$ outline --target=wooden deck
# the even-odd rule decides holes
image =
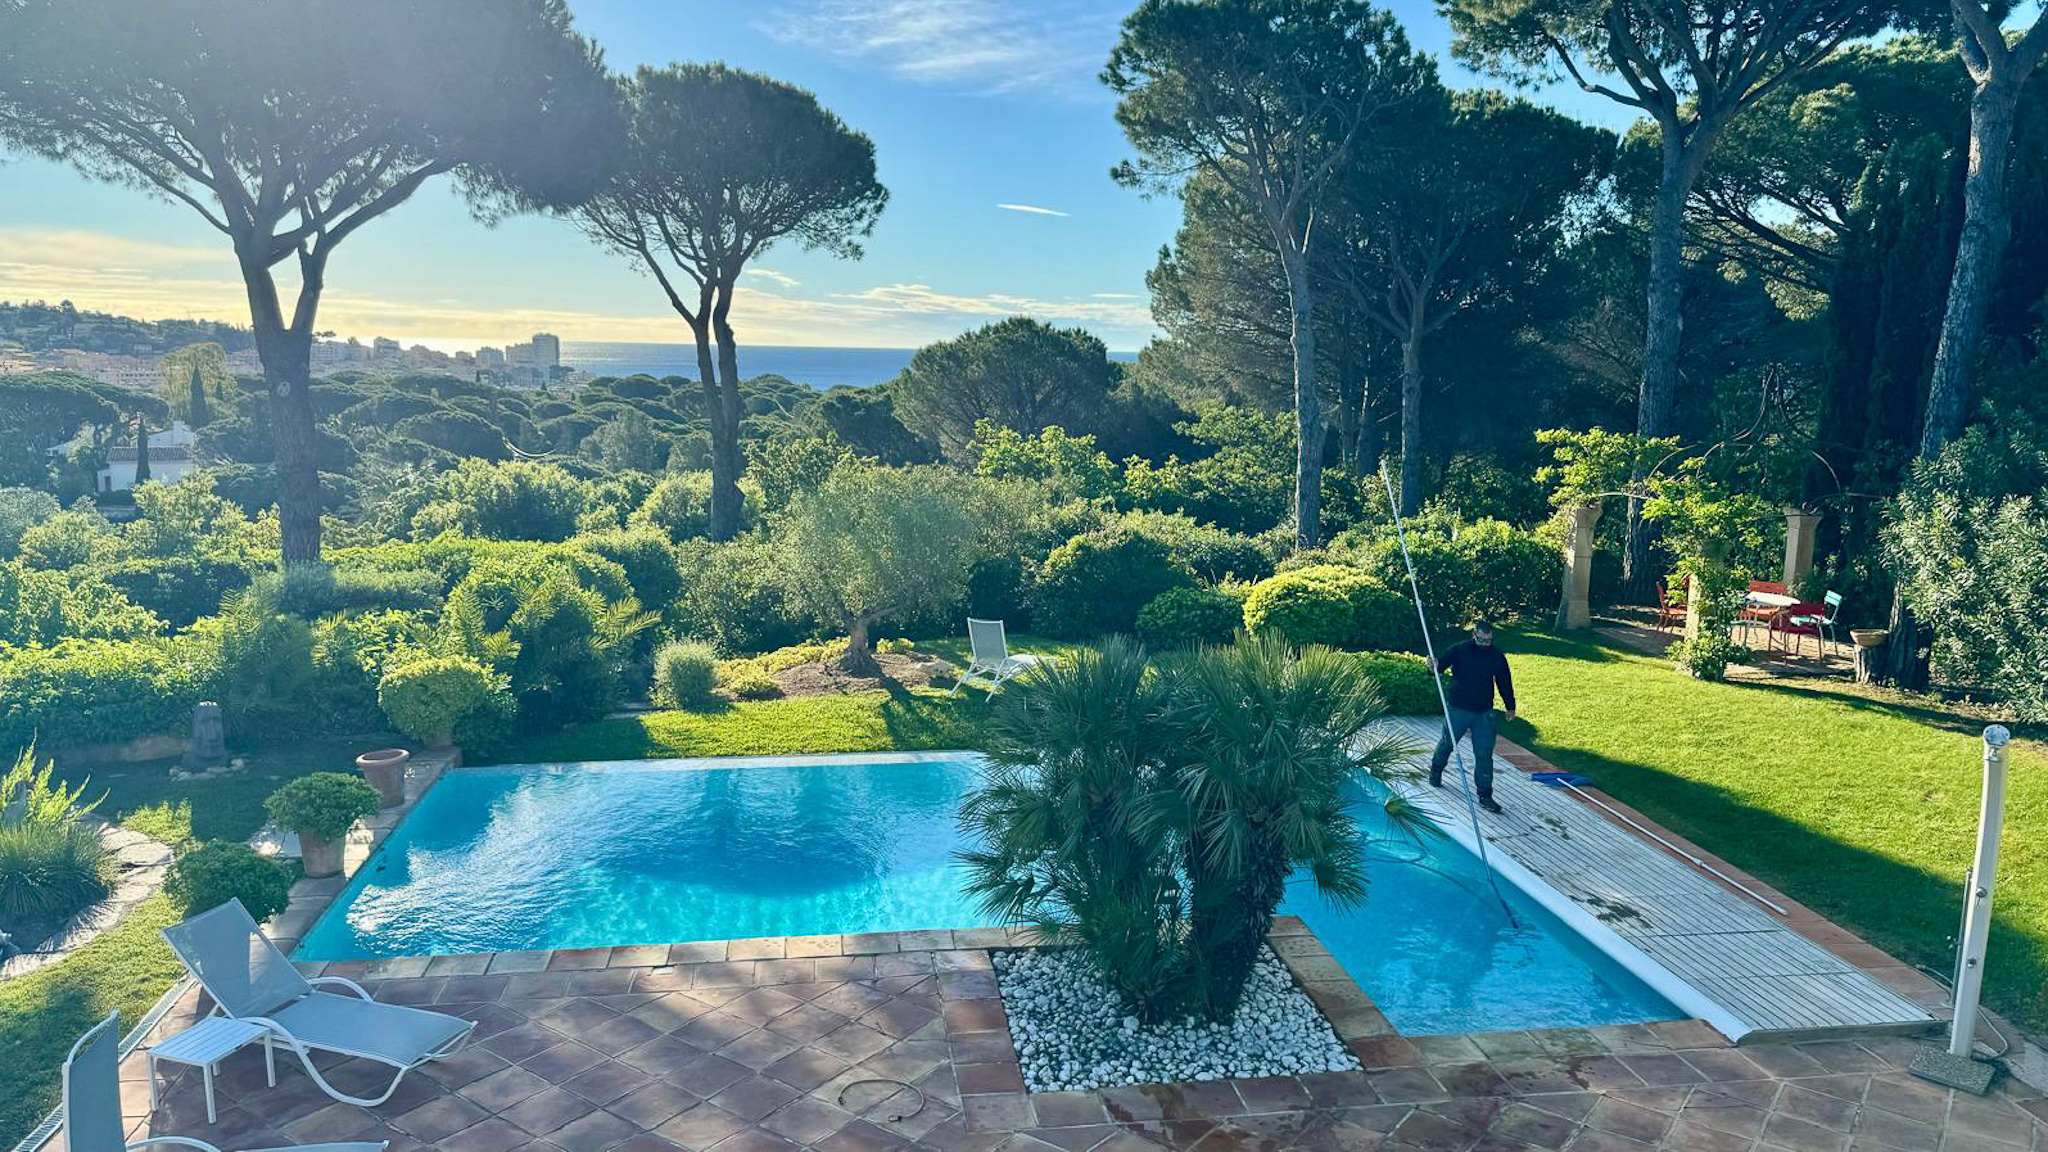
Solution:
[[[1935,1020],[1928,1013],[1784,924],[1763,907],[1726,889],[1703,872],[1665,852],[1566,790],[1540,784],[1496,755],[1495,796],[1505,811],[1498,815],[1479,811],[1479,824],[1498,873],[1526,887],[1531,876],[1564,900],[1548,901],[1557,912],[1687,1011],[1696,1013],[1737,1041],[1926,1030]],[[1453,763],[1441,793],[1420,787],[1416,796],[1468,850],[1475,846]],[[1441,721],[1409,717],[1396,722],[1420,743],[1423,763],[1441,728]]]

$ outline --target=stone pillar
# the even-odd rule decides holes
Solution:
[[[1590,582],[1592,574],[1594,527],[1601,514],[1602,508],[1596,503],[1577,506],[1566,510],[1566,537],[1563,548],[1564,568],[1561,600],[1556,623],[1559,629],[1584,628],[1590,626]]]
[[[1784,510],[1786,521],[1786,539],[1783,567],[1783,580],[1788,590],[1795,589],[1814,566],[1814,546],[1816,529],[1821,518],[1820,514],[1808,512],[1798,508],[1788,507]]]
[[[1701,629],[1700,611],[1705,598],[1697,575],[1688,575],[1686,617],[1683,635],[1686,640],[1697,639]],[[1704,547],[1704,562],[1710,566],[1718,565],[1726,558],[1727,546],[1719,541],[1708,541]]]

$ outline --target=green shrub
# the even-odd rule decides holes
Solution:
[[[0,557],[12,557],[16,555],[23,536],[29,529],[59,513],[62,508],[54,496],[37,489],[21,487],[0,487]]]
[[[401,732],[436,748],[448,745],[458,724],[495,688],[489,671],[474,661],[463,657],[436,657],[404,664],[384,674],[377,686],[377,702],[394,726]]]
[[[253,850],[246,844],[230,841],[208,841],[191,847],[179,855],[166,876],[165,890],[191,914],[213,908],[237,898],[259,924],[288,908],[293,877],[287,867]]]
[[[711,477],[709,472],[684,472],[663,477],[632,517],[633,523],[649,525],[667,534],[670,539],[677,542],[708,536]]]
[[[799,641],[811,632],[812,620],[789,604],[773,546],[754,536],[719,544],[693,540],[679,549],[686,583],[678,607],[684,632],[712,641],[723,653],[740,654],[776,649]]]
[[[1423,657],[1406,652],[1366,652],[1356,657],[1365,674],[1378,685],[1387,714],[1397,716],[1433,716],[1440,713],[1441,705],[1436,685]]]
[[[163,623],[153,614],[137,606],[106,583],[81,572],[55,572],[35,570],[17,561],[0,560],[0,644],[26,646],[51,644],[66,638],[131,639],[156,634]]]
[[[1273,573],[1274,559],[1259,539],[1198,522],[1185,515],[1161,512],[1137,512],[1128,514],[1123,520],[1136,531],[1165,545],[1174,563],[1187,569],[1199,578],[1213,583],[1232,578],[1251,582]]]
[[[1411,615],[1407,598],[1390,591],[1356,568],[1326,564],[1286,571],[1253,586],[1244,603],[1244,626],[1254,634],[1273,631],[1295,646],[1319,644],[1340,648],[1401,649],[1419,642],[1419,629]]]
[[[162,618],[169,626],[183,628],[198,618],[216,613],[226,595],[250,585],[251,571],[241,562],[188,556],[138,559],[121,562],[99,571],[103,579],[134,603]]]
[[[18,547],[18,558],[34,567],[49,570],[61,570],[98,562],[110,562],[122,556],[124,543],[119,531],[99,512],[89,506],[83,509],[74,506],[71,510],[60,512],[26,529],[21,536]]]
[[[672,613],[683,586],[682,574],[674,548],[660,532],[643,528],[611,531],[582,535],[571,541],[572,545],[619,565],[624,572],[633,594],[643,608],[665,615]]]
[[[717,655],[711,645],[700,641],[684,641],[665,643],[655,654],[652,696],[655,703],[669,707],[686,707],[700,704],[710,699],[717,684]]]
[[[755,700],[772,699],[783,695],[780,686],[767,671],[749,662],[741,665],[722,677],[722,686],[740,700]]]
[[[193,705],[209,696],[210,656],[196,638],[143,640],[67,640],[46,648],[0,648],[0,749],[23,747],[39,737],[44,747],[59,748],[130,739],[150,733],[185,731]]]
[[[52,928],[71,914],[106,897],[111,890],[112,856],[94,828],[80,824],[63,827],[33,825],[0,827],[0,922],[19,924],[25,922]]]
[[[0,781],[0,923],[33,925],[37,930],[56,927],[56,923],[111,892],[114,859],[95,828],[81,819],[95,804],[80,804],[85,785],[70,787],[54,780],[50,764],[38,766],[32,745],[22,751]]]
[[[323,705],[312,688],[314,679],[312,629],[304,619],[281,612],[259,586],[230,596],[221,615],[198,620],[184,635],[209,664],[208,689],[221,706],[224,725],[231,741],[258,738],[281,740],[309,734],[320,727]]]
[[[1022,630],[1030,626],[1030,589],[1032,577],[1023,558],[1013,552],[979,557],[971,564],[968,572],[965,614],[971,618],[1004,620],[1011,629]]]
[[[576,533],[579,517],[599,502],[592,485],[553,463],[518,461],[495,462],[466,458],[454,469],[437,476],[430,499],[411,516],[410,532],[415,539],[430,539],[448,532],[501,540],[563,541]]]
[[[433,573],[419,570],[385,570],[342,568],[326,564],[298,565],[280,574],[265,574],[254,582],[264,595],[273,598],[278,611],[310,618],[341,612],[376,609],[418,610],[435,608],[441,601],[442,583]]]
[[[270,795],[263,803],[272,822],[284,830],[328,840],[339,839],[360,819],[373,815],[380,810],[380,798],[375,789],[359,776],[336,772],[320,772],[295,778]]]
[[[1162,648],[1226,642],[1242,625],[1243,597],[1225,589],[1208,586],[1194,586],[1170,589],[1156,597],[1140,610],[1136,622],[1136,631],[1149,647]]]
[[[1494,519],[1463,523],[1450,520],[1409,530],[1409,551],[1432,627],[1452,630],[1480,619],[1503,621],[1540,616],[1554,609],[1558,600],[1562,560],[1558,549],[1532,534]],[[1389,588],[1406,589],[1408,579],[1398,542],[1389,528],[1359,539],[1346,538],[1361,565]]]
[[[1073,638],[1132,631],[1140,609],[1165,590],[1194,583],[1187,571],[1174,563],[1167,546],[1122,524],[1078,535],[1051,552],[1037,574],[1033,613],[1036,628],[1055,636]]]

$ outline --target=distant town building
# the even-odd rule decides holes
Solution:
[[[533,363],[545,368],[553,368],[560,365],[561,342],[558,336],[545,333],[537,333],[532,337]]]
[[[401,350],[401,346],[397,340],[381,337],[375,337],[372,343],[373,356],[378,359],[393,358],[397,357]]]
[[[149,434],[150,480],[170,484],[197,468],[195,433],[181,421],[174,421],[170,429]],[[108,448],[108,464],[98,472],[98,489],[103,492],[126,491],[134,488],[138,459],[137,447],[133,442]]]
[[[485,369],[501,369],[506,366],[507,360],[504,350],[496,347],[480,347],[475,354],[475,359],[478,366]]]

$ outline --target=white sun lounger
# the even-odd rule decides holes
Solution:
[[[1007,681],[1047,662],[1044,658],[1029,654],[1012,655],[1008,652],[1004,622],[1000,620],[979,620],[970,618],[966,620],[970,643],[971,660],[954,685],[952,693],[957,695],[961,688],[968,686],[982,687],[992,695]]]
[[[341,977],[306,978],[260,931],[238,899],[231,901],[162,931],[162,936],[214,1000],[216,1013],[266,1026],[265,1046],[279,1042],[295,1051],[318,1086],[334,1099],[368,1108],[388,1100],[407,1073],[429,1062],[455,1054],[468,1039],[476,1024],[444,1013],[376,1002],[360,985]],[[357,1057],[395,1067],[397,1073],[382,1094],[369,1098],[347,1095],[329,1084],[310,1059],[314,1051]],[[340,985],[348,994],[319,991],[318,985]]]

